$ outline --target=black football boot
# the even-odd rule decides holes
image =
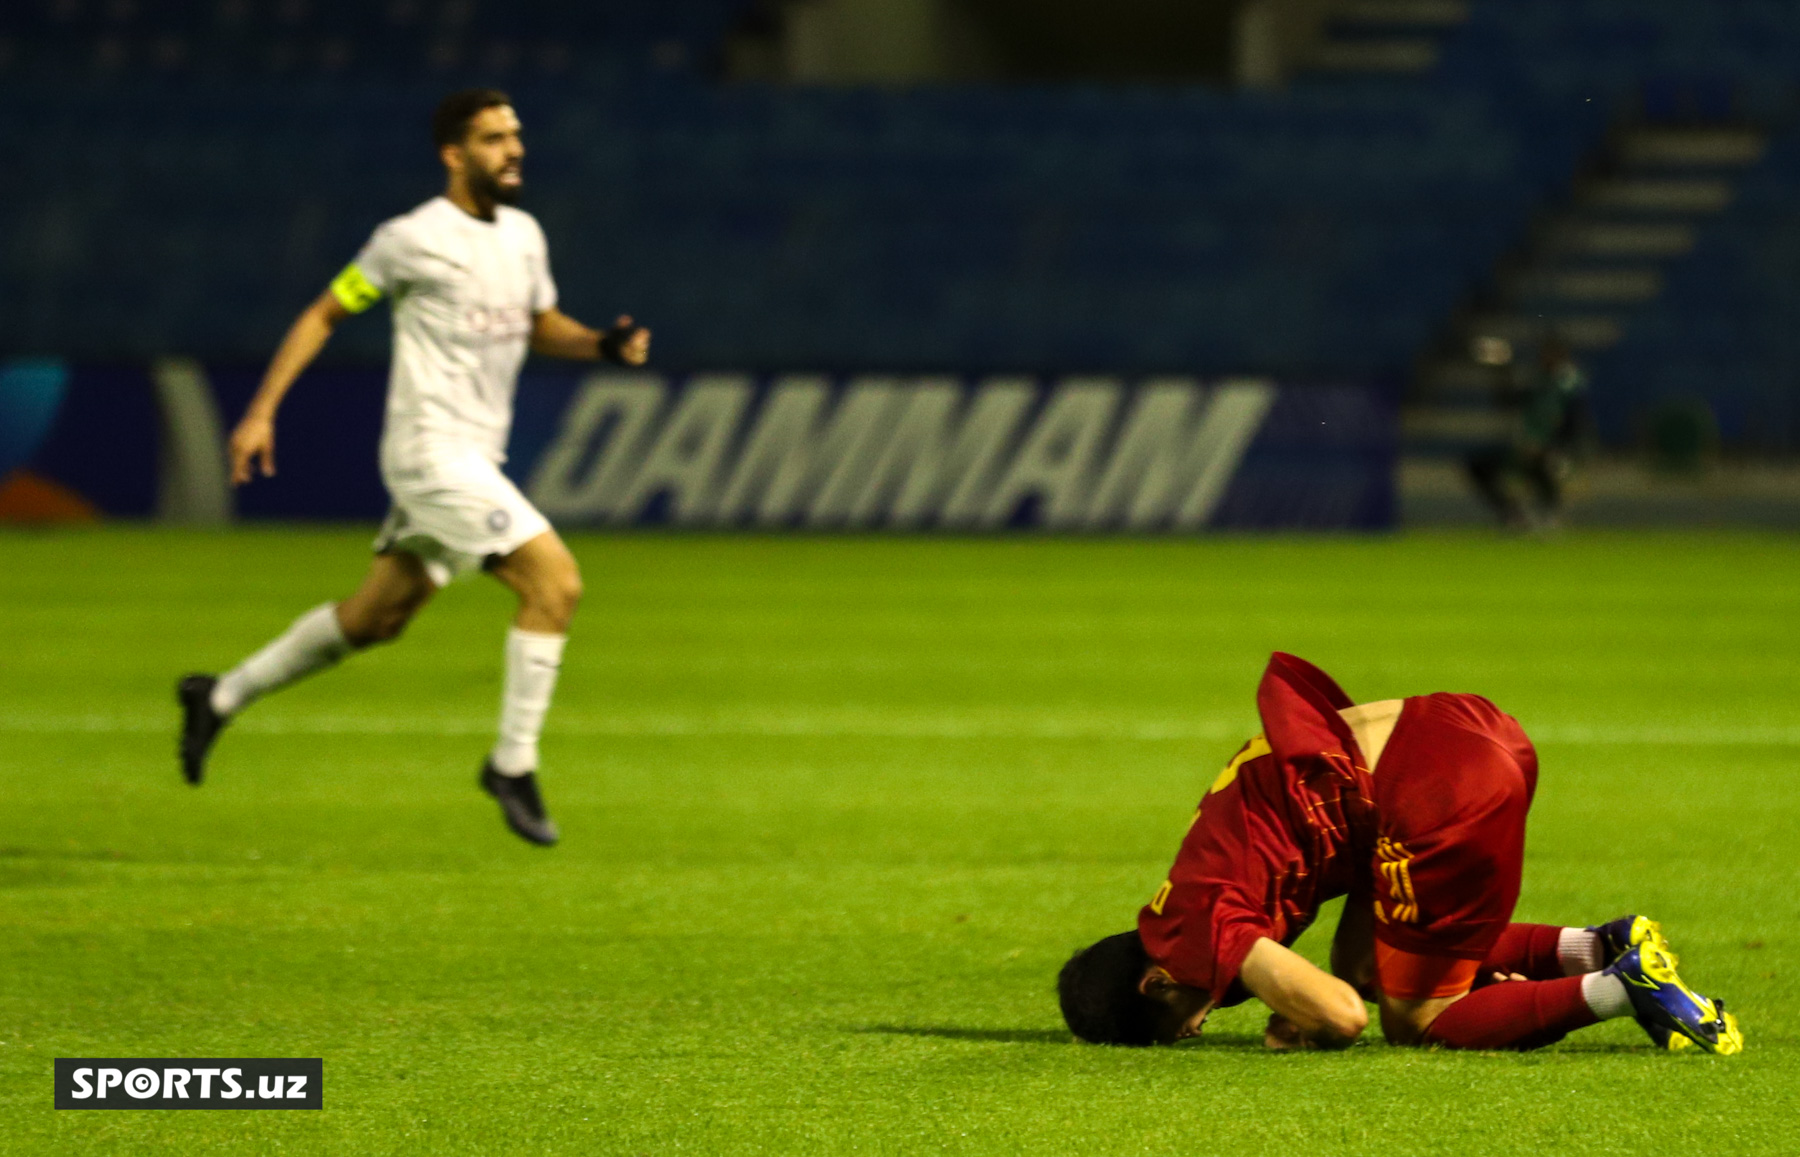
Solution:
[[[183,724],[179,746],[179,756],[184,777],[190,785],[199,786],[204,778],[205,762],[211,747],[219,734],[229,721],[228,717],[219,714],[212,707],[211,696],[218,679],[210,675],[192,674],[180,679],[177,689],[177,699],[183,711]]]
[[[480,787],[499,802],[507,826],[523,839],[541,846],[553,846],[559,838],[556,826],[547,816],[536,782],[535,773],[512,776],[501,774],[490,761],[484,763],[479,782]]]

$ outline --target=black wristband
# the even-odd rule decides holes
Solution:
[[[598,345],[598,352],[601,359],[616,364],[625,364],[623,356],[624,344],[637,332],[638,326],[615,326],[601,333]]]

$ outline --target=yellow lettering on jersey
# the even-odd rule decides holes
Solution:
[[[1164,906],[1172,891],[1172,881],[1165,880],[1153,898],[1149,905],[1152,911],[1159,916],[1163,914]]]
[[[1386,884],[1391,906],[1391,917],[1394,922],[1417,923],[1420,917],[1420,910],[1410,877],[1410,865],[1414,857],[1403,843],[1380,837],[1376,850],[1378,871]],[[1376,901],[1377,914],[1385,924],[1389,917],[1382,915],[1380,902]]]
[[[1272,749],[1264,735],[1258,734],[1244,746],[1217,777],[1209,790],[1208,795],[1222,791],[1236,779],[1243,764],[1247,762],[1271,753]]]
[[[354,263],[344,268],[330,284],[330,291],[341,306],[350,314],[358,314],[368,309],[382,298],[382,291],[372,284]]]

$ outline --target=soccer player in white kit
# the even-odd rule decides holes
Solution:
[[[648,357],[649,333],[625,317],[602,333],[559,312],[544,236],[534,217],[511,206],[522,190],[520,122],[506,94],[479,88],[451,94],[433,116],[433,136],[447,173],[446,193],[380,226],[360,253],[291,327],[229,444],[234,485],[275,474],[275,416],[281,400],[342,320],[391,298],[394,346],[379,466],[393,504],[374,544],[375,558],[360,588],[346,600],[314,607],[272,642],[220,677],[188,675],[177,688],[185,718],[180,753],[184,776],[198,786],[212,742],[229,719],[258,697],[335,663],[349,653],[396,638],[436,591],[460,575],[483,568],[517,593],[520,605],[505,647],[505,679],[497,742],[482,767],[479,785],[498,800],[508,827],[533,844],[550,845],[558,838],[537,786],[538,742],[582,585],[576,561],[548,522],[501,471],[518,372],[527,352],[641,365]]]

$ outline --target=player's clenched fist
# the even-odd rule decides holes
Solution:
[[[1302,1049],[1312,1047],[1295,1024],[1279,1013],[1271,1014],[1265,1030],[1264,1044],[1266,1048],[1273,1050]]]
[[[648,362],[651,334],[647,328],[636,325],[630,315],[620,315],[610,330],[603,336],[600,347],[603,358],[631,366],[640,366]]]

